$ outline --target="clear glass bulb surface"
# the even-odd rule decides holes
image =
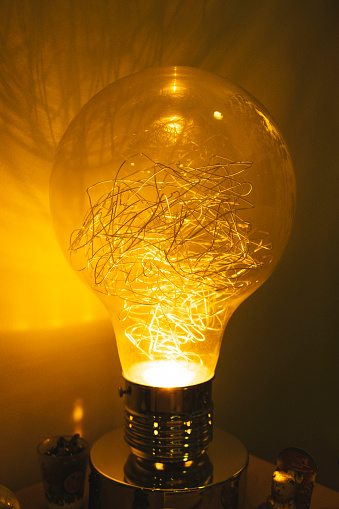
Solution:
[[[122,79],[108,86],[89,101],[71,123],[58,147],[51,179],[50,198],[53,221],[60,244],[69,262],[85,282],[101,299],[109,311],[115,332],[124,378],[143,385],[173,387],[192,385],[206,381],[213,377],[226,324],[236,307],[269,277],[281,256],[289,237],[294,216],[295,186],[293,168],[286,144],[270,116],[258,102],[240,87],[219,76],[194,68],[173,67],[150,69]]]

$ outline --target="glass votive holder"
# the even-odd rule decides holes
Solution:
[[[61,506],[70,509],[80,509],[84,503],[84,493],[89,454],[89,446],[87,442],[78,435],[70,436],[58,436],[46,439],[38,445],[37,449],[46,501],[46,505],[48,509],[54,509]]]

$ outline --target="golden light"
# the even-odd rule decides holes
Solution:
[[[214,118],[218,120],[222,120],[223,118],[223,114],[221,112],[217,111],[216,110],[213,114]]]
[[[234,310],[267,279],[278,262],[286,245],[293,223],[295,183],[292,164],[285,143],[277,129],[253,98],[235,85],[222,78],[200,70],[184,68],[151,69],[117,81],[95,96],[79,113],[62,139],[57,152],[51,182],[51,208],[55,229],[61,246],[70,264],[85,282],[100,298],[107,308],[113,324],[126,388],[125,411],[125,437],[135,458],[124,474],[135,483],[134,473],[145,460],[151,471],[168,462],[196,462],[206,451],[212,435],[212,413],[211,386],[226,325]],[[206,479],[210,476],[209,466],[204,472]]]
[[[196,383],[200,383],[201,380],[208,378],[208,376],[205,368],[198,363],[190,363],[186,362],[181,364],[175,360],[165,359],[155,363],[152,361],[143,362],[133,366],[131,370],[131,377],[135,380],[142,381],[146,385],[151,386],[164,387],[183,386],[192,385]],[[171,354],[169,351],[168,353],[169,357]]]
[[[171,117],[163,118],[162,121],[164,126],[164,130],[173,135],[175,141],[178,135],[182,132],[183,128],[182,121],[184,120],[178,116],[173,116]]]
[[[72,418],[74,425],[73,433],[77,433],[81,436],[83,434],[82,423],[84,415],[83,403],[82,399],[76,399],[74,403],[74,405],[72,413]]]
[[[288,474],[284,473],[286,472],[275,471],[274,475],[274,479],[280,482],[285,480],[288,475]]]
[[[90,207],[85,216],[82,227],[73,231],[68,250],[71,262],[76,269],[85,270],[96,290],[114,301],[114,312],[127,340],[119,343],[121,360],[128,351],[128,358],[123,363],[124,376],[130,380],[152,386],[185,386],[203,382],[213,377],[222,335],[232,307],[256,286],[261,269],[272,262],[270,235],[263,230],[252,236],[250,222],[242,218],[238,210],[246,211],[253,208],[248,196],[252,193],[252,183],[242,179],[242,174],[253,165],[249,162],[234,162],[222,156],[212,156],[207,166],[197,166],[191,161],[187,163],[166,164],[154,161],[141,152],[132,158],[133,164],[122,163],[114,180],[100,182],[91,186],[87,191]],[[127,347],[134,345],[134,351]]]

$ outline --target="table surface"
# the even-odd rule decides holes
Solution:
[[[250,455],[247,477],[247,489],[245,509],[255,509],[265,501],[270,492],[271,480],[274,469],[274,465],[269,463],[254,456]],[[37,484],[18,490],[16,493],[22,509],[45,509],[45,504],[42,483]],[[339,492],[334,491],[316,483],[313,493],[310,509],[339,509]],[[86,501],[83,509],[88,509],[88,482],[86,488]]]

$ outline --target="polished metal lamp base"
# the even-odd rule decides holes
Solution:
[[[105,435],[95,442],[92,448],[90,458],[91,469],[89,509],[241,509],[244,502],[248,456],[247,450],[239,440],[225,431],[214,428],[213,433],[213,440],[209,446],[208,451],[201,456],[196,465],[190,464],[187,469],[192,468],[189,482],[183,489],[179,481],[185,474],[185,465],[159,466],[159,480],[163,468],[171,469],[164,474],[165,478],[172,475],[174,488],[164,487],[156,488],[149,486],[144,486],[142,475],[137,479],[128,478],[134,467],[129,465],[129,461],[136,461],[124,439],[124,433],[123,429],[115,430]],[[148,469],[142,458],[137,470]],[[150,478],[146,475],[146,485]],[[180,474],[175,470],[178,466]]]
[[[172,468],[173,464],[177,464],[177,471],[180,465],[186,470],[201,457],[205,455],[213,434],[212,379],[196,385],[181,387],[154,387],[142,385],[125,380],[125,389],[120,389],[120,394],[124,395],[124,437],[136,460],[130,462],[130,467],[141,468],[144,472],[149,471],[151,476],[155,477],[154,487],[160,487],[157,480],[160,469],[167,470]],[[167,487],[172,487],[170,478]],[[160,476],[164,479],[164,475]]]

